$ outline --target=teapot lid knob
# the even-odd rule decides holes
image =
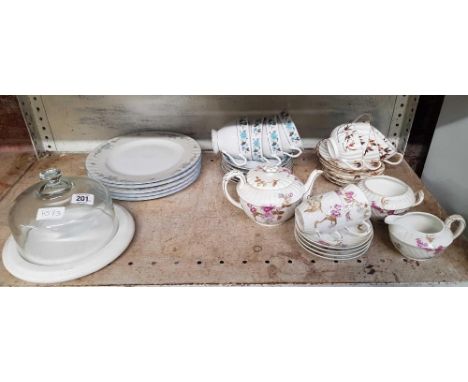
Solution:
[[[262,169],[267,173],[274,173],[278,172],[279,167],[277,166],[263,166]]]

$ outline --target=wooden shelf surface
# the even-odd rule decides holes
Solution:
[[[143,202],[119,202],[131,212],[136,221],[136,234],[126,252],[110,265],[94,274],[59,285],[79,286],[108,285],[179,285],[204,284],[239,285],[249,284],[378,285],[418,285],[459,284],[468,283],[468,243],[459,238],[441,257],[423,262],[406,260],[392,247],[385,224],[374,223],[375,235],[368,253],[359,259],[339,263],[318,258],[306,252],[295,242],[293,219],[277,228],[264,228],[250,221],[244,213],[229,203],[224,197],[221,186],[222,174],[219,156],[203,152],[202,175],[193,185],[181,192],[166,198]],[[59,167],[65,175],[85,175],[84,161],[86,156],[81,154],[62,154],[41,159],[32,164],[27,158],[17,159],[23,164],[15,171],[12,166],[5,166],[5,161],[0,167],[0,173],[4,187],[0,202],[0,246],[4,243],[10,233],[7,222],[8,210],[15,197],[27,187],[38,181],[39,170],[51,167]],[[385,174],[398,177],[412,186],[415,191],[422,188],[426,195],[424,203],[414,209],[432,213],[444,219],[446,213],[405,162],[400,165],[386,170]],[[294,171],[303,181],[311,171],[320,166],[312,149],[295,161]],[[0,263],[0,285],[7,286],[33,285],[12,277]],[[337,188],[322,177],[316,183],[314,192],[319,193]]]

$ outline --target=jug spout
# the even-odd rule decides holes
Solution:
[[[390,225],[395,224],[396,224],[399,219],[399,216],[393,215],[389,215],[384,219],[385,223]]]
[[[318,170],[316,169],[310,174],[305,184],[305,192],[304,197],[306,197],[310,195],[312,191],[313,186],[316,180],[323,172],[322,170]]]

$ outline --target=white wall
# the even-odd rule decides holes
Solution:
[[[433,194],[437,197],[441,204],[450,214],[457,213],[462,215],[468,221],[468,96],[446,96],[444,102],[422,175],[422,180]]]

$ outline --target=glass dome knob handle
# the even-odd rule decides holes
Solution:
[[[48,198],[52,198],[57,197],[67,192],[73,187],[73,183],[67,178],[62,176],[61,170],[56,168],[50,168],[45,170],[40,173],[40,180],[46,181],[39,190],[40,197]]]
[[[51,183],[58,183],[60,180],[62,176],[61,170],[56,168],[50,168],[40,172],[40,179],[43,180],[47,181]]]

